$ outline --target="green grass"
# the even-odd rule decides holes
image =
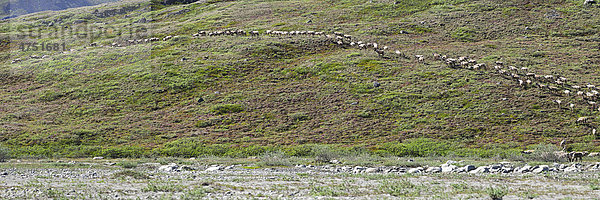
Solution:
[[[0,22],[0,34],[15,33],[9,27],[42,28],[40,41],[66,43],[75,51],[65,54],[61,52],[40,52],[0,51],[1,102],[3,106],[0,118],[0,143],[9,148],[13,157],[126,157],[173,156],[192,157],[206,155],[239,157],[261,155],[270,150],[281,150],[289,154],[302,153],[305,144],[329,144],[340,148],[361,147],[379,156],[462,156],[511,158],[530,145],[543,143],[557,145],[564,138],[572,150],[599,151],[599,137],[590,135],[590,128],[574,122],[578,117],[598,114],[579,104],[574,112],[557,108],[552,99],[564,98],[546,94],[537,88],[522,89],[513,82],[484,72],[450,69],[440,62],[427,59],[426,64],[399,58],[380,58],[373,52],[337,47],[320,39],[308,37],[190,37],[199,30],[291,30],[340,31],[366,42],[376,42],[411,56],[439,53],[454,57],[468,56],[490,64],[499,59],[510,65],[526,66],[538,74],[559,74],[579,83],[597,83],[597,69],[590,67],[597,63],[594,24],[600,24],[593,8],[584,7],[573,1],[506,1],[498,2],[453,0],[400,1],[396,4],[382,1],[345,0],[341,1],[270,1],[242,0],[238,1],[215,1],[185,5],[159,5],[150,10],[141,10],[150,3],[137,4],[129,12],[106,17],[90,15],[96,8],[101,11],[135,4],[131,2],[121,2],[103,7],[89,7],[23,16],[21,20]],[[62,21],[56,27],[77,27],[74,21],[85,18],[89,24],[103,28],[141,26],[145,25],[133,22],[142,18],[153,19],[147,37],[181,36],[174,40],[126,46],[121,48],[89,47],[89,38],[82,39],[70,34],[54,38],[52,30],[43,24],[47,21]],[[97,35],[93,40],[102,46],[123,41],[117,32]],[[308,154],[323,162],[341,155],[335,150],[318,155],[311,149]],[[166,17],[170,13],[189,8],[186,14]],[[33,54],[50,56],[43,60],[29,58]],[[548,6],[557,11],[559,18],[553,18]],[[14,58],[22,58],[20,63],[10,63]],[[381,82],[381,87],[373,87],[373,81]],[[600,123],[596,118],[590,123],[595,126]]]
[[[488,187],[490,188],[486,188],[485,192],[489,195],[489,197],[493,199],[494,200],[499,200],[503,199],[504,196],[509,192],[508,188],[502,187]]]

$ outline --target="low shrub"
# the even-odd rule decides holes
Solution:
[[[0,146],[0,162],[2,162],[6,161],[6,160],[11,158],[11,154],[10,149],[6,148],[7,147]]]
[[[241,105],[237,104],[219,104],[221,105],[216,105],[211,108],[211,111],[216,114],[221,115],[221,114],[234,113],[238,113],[244,111],[243,107]]]

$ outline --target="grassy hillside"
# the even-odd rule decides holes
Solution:
[[[13,16],[23,15],[25,14],[43,11],[50,10],[63,10],[65,9],[86,6],[98,5],[98,4],[117,1],[118,0],[50,0],[52,1],[44,0],[0,0],[0,17]]]
[[[529,68],[531,72],[567,77],[573,84],[598,83],[600,56],[600,7],[583,5],[580,0],[514,0],[504,1],[482,0],[413,0],[271,1],[258,0],[214,1],[168,6],[149,10],[147,2],[129,2],[29,15],[0,23],[0,30],[5,35],[16,33],[8,27],[47,27],[48,21],[73,28],[91,24],[98,28],[149,26],[147,35],[128,38],[116,32],[97,33],[98,38],[79,38],[75,33],[53,38],[51,29],[45,28],[39,41],[65,43],[72,52],[28,52],[3,50],[0,71],[0,141],[4,145],[26,149],[51,146],[96,148],[117,147],[162,148],[165,143],[177,144],[290,145],[316,143],[377,147],[390,142],[402,142],[412,138],[432,138],[471,147],[524,148],[530,144],[545,143],[557,144],[563,139],[575,150],[599,150],[599,138],[591,132],[600,119],[593,119],[588,125],[575,123],[578,117],[596,116],[599,112],[565,95],[553,95],[540,88],[522,88],[515,82],[489,72],[447,68],[446,63],[430,58],[434,52],[452,57],[466,56],[492,65],[499,60],[509,65]],[[350,34],[359,40],[378,43],[400,51],[412,58],[380,57],[373,51],[344,48],[315,37],[232,36],[192,37],[198,30],[238,30],[254,31],[278,30],[282,31],[309,30]],[[128,39],[168,36],[180,36],[171,40],[109,48],[112,43],[123,44]],[[560,109],[553,100],[577,103],[573,112],[564,106]],[[106,16],[92,13],[125,7],[128,13],[110,12]],[[415,61],[414,55],[427,55],[424,63]],[[49,55],[42,59],[32,59],[31,55]],[[141,18],[154,21],[147,23],[138,23]],[[97,42],[100,46],[90,47],[91,42]],[[11,63],[19,57],[22,61]]]

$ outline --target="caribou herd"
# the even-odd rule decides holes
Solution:
[[[542,74],[536,73],[526,67],[518,67],[507,64],[501,61],[496,61],[492,63],[479,62],[479,61],[465,56],[459,57],[451,57],[444,55],[433,53],[430,57],[431,60],[445,63],[447,67],[456,69],[477,70],[486,71],[501,77],[514,81],[518,86],[526,89],[533,88],[539,88],[542,92],[563,98],[554,100],[553,101],[558,108],[573,111],[579,105],[586,106],[592,111],[596,110],[600,111],[600,108],[597,103],[600,97],[600,93],[594,84],[590,83],[576,83],[561,75]],[[192,34],[192,37],[229,36],[257,37],[264,36],[284,38],[285,37],[316,37],[324,39],[332,44],[345,48],[355,48],[359,50],[372,50],[380,57],[388,59],[409,59],[414,58],[418,63],[425,63],[428,56],[422,55],[407,56],[399,50],[391,50],[388,46],[374,42],[368,42],[360,40],[353,36],[339,32],[334,32],[328,35],[324,32],[314,31],[279,31],[267,30],[262,33],[258,31],[230,30],[224,31],[202,31]],[[558,157],[563,158],[569,161],[576,161],[589,154],[586,152],[565,152],[564,150],[555,152]],[[171,35],[161,38],[154,37],[147,39],[129,40],[125,41],[124,45],[131,45],[170,40],[179,36],[172,36]],[[590,121],[595,118],[591,116],[585,116],[577,118],[576,123],[588,126],[591,130],[592,134],[596,135],[596,126],[591,124]],[[116,43],[112,43],[111,47],[121,47],[123,44]],[[89,46],[99,46],[95,42]],[[590,155],[597,156],[597,152]]]

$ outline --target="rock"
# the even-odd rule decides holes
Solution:
[[[188,171],[193,171],[197,169],[187,166],[182,166],[177,169],[180,171],[185,171],[183,170]]]
[[[166,172],[171,172],[178,171],[179,167],[178,165],[174,163],[170,163],[170,164],[159,167],[158,170]]]
[[[367,168],[365,171],[365,173],[375,173],[380,172],[380,169],[378,168]]]
[[[596,1],[594,0],[585,0],[584,3],[584,5],[591,5],[596,4]]]
[[[428,173],[438,173],[442,172],[442,168],[440,167],[430,167],[426,169],[425,172]]]
[[[510,173],[514,171],[514,168],[510,167],[502,167],[500,171],[503,173]]]
[[[230,170],[234,168],[236,166],[232,165],[231,165],[226,167],[225,166],[224,170]]]
[[[0,173],[1,176],[5,176],[8,175],[8,172],[4,172]]]
[[[196,160],[196,158],[194,157],[190,158],[188,159],[190,160]]]
[[[306,166],[307,165],[303,165],[299,164],[301,165],[297,165],[294,167],[299,168],[305,168]]]
[[[93,160],[100,160],[104,159],[104,157],[94,157]]]
[[[214,167],[210,167],[205,170],[205,172],[218,171],[222,170],[223,168],[219,166],[212,166]]]
[[[549,166],[547,165],[539,165],[541,166],[537,166],[535,169],[534,168],[532,172],[535,173],[540,173],[549,171]]]
[[[476,169],[469,172],[469,173],[473,174],[480,173],[488,173],[490,172],[490,168],[486,166],[481,166],[477,168]]]
[[[421,173],[423,172],[423,168],[421,167],[416,167],[418,168],[413,168],[409,169],[407,173],[412,173],[410,174],[415,173]]]
[[[457,166],[453,165],[446,164],[442,164],[441,168],[441,172],[444,173],[449,173],[453,171],[458,168]]]
[[[116,165],[116,163],[108,162],[106,163],[105,164],[105,165],[110,166]]]
[[[398,171],[397,172],[401,173],[405,173],[409,170],[407,168],[401,167],[399,168],[393,169]]]
[[[564,172],[577,172],[581,171],[577,168],[572,166],[570,167],[568,167],[564,169]]]
[[[341,164],[341,162],[337,160],[331,160],[330,163],[333,164]]]
[[[382,85],[378,82],[377,81],[373,82],[373,87],[375,87],[376,88],[381,86]]]
[[[367,169],[365,167],[357,166],[353,168],[352,172],[355,173],[360,173],[364,171],[365,170]]]
[[[532,166],[528,165],[526,165],[520,168],[515,169],[514,171],[518,173],[526,173],[531,171],[532,170]]]
[[[477,168],[473,165],[468,165],[461,167],[456,170],[456,172],[461,173],[465,172],[469,172],[476,169]]]

